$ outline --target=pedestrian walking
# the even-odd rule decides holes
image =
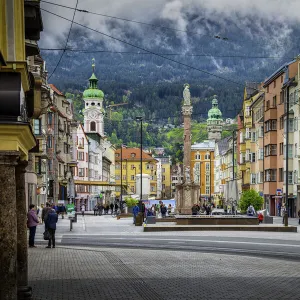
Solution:
[[[64,204],[62,204],[61,209],[62,219],[64,219],[64,216],[66,212],[66,208]]]
[[[46,208],[45,206],[42,210],[42,214],[41,219],[42,217],[42,224],[44,221],[44,224],[46,219],[47,219],[48,214],[51,210],[51,206],[49,202],[46,202]]]
[[[39,223],[39,222],[35,209],[35,205],[33,204],[32,203],[29,207],[30,210],[29,211],[27,214],[27,226],[29,229],[29,247],[36,247],[35,244],[35,238],[36,228]]]
[[[300,208],[298,211],[298,216],[299,220],[298,223],[300,226]]]
[[[134,206],[132,211],[133,213],[133,224],[136,224],[136,217],[139,212],[139,207],[136,203],[135,206]]]
[[[94,216],[97,216],[98,212],[98,207],[96,204],[94,207]]]
[[[107,204],[105,208],[105,214],[108,214],[109,209],[109,205]]]
[[[85,211],[85,207],[84,203],[81,207],[82,216],[84,216]]]
[[[58,220],[58,216],[55,210],[54,209],[49,212],[46,222],[46,226],[50,236],[48,243],[48,246],[45,248],[51,248],[51,244],[52,244],[52,248],[55,248],[55,238],[56,224]]]
[[[117,213],[119,207],[117,203],[116,202],[114,206],[115,210],[115,213]]]

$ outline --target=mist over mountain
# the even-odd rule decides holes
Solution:
[[[119,39],[198,69],[193,69],[151,54],[136,54],[144,51],[125,44],[121,42],[74,24],[67,47],[74,49],[93,51],[110,51],[115,53],[103,52],[88,53],[66,51],[63,59],[50,81],[64,91],[79,93],[85,89],[91,72],[91,59],[96,58],[96,74],[99,80],[99,86],[105,93],[108,102],[118,103],[125,100],[130,102],[129,108],[138,108],[144,111],[145,116],[158,118],[172,116],[179,114],[183,85],[186,81],[191,84],[191,93],[194,98],[194,114],[203,117],[210,106],[209,101],[214,94],[218,95],[220,107],[226,117],[234,117],[240,108],[244,81],[262,81],[282,64],[293,59],[299,52],[299,16],[292,10],[300,8],[296,1],[286,1],[290,5],[284,5],[278,1],[266,1],[262,4],[255,0],[250,4],[246,1],[195,1],[189,0],[162,1],[156,0],[149,3],[140,5],[140,1],[130,0],[119,3],[113,0],[110,5],[103,6],[101,1],[83,1],[78,8],[153,24],[157,26],[149,26],[98,16],[76,12],[75,21]],[[45,30],[40,44],[40,48],[64,48],[70,23],[44,12],[43,16],[45,25],[57,20],[53,28]],[[42,51],[42,56],[47,62],[47,67],[50,75],[59,58],[61,51]],[[44,3],[44,8],[72,20],[73,11]],[[75,6],[74,1],[59,1],[70,6]],[[174,31],[166,28],[175,28],[183,31]],[[220,76],[236,83],[223,80]],[[212,76],[204,72],[212,73],[218,77]]]

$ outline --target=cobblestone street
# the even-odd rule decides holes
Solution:
[[[47,249],[40,247],[35,249],[29,249],[29,274],[30,284],[33,288],[34,300],[119,299],[242,299],[299,299],[300,291],[300,267],[299,262],[243,256],[174,251],[95,248],[75,248],[59,247],[55,249]]]

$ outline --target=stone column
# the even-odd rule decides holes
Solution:
[[[25,187],[25,178],[26,168],[29,162],[20,160],[16,168],[16,190],[17,200],[16,202],[17,206],[16,210],[17,216],[17,272],[18,294],[18,300],[23,299],[31,299],[31,289],[28,285],[28,253],[27,230],[27,209]]]
[[[16,186],[15,169],[19,156],[19,152],[15,151],[0,151],[0,208],[1,206],[0,215],[0,263],[1,269],[0,292],[0,300],[6,300],[17,299],[17,226],[16,203]]]

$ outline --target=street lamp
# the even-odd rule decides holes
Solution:
[[[136,120],[139,121],[140,121],[140,203],[139,201],[140,212],[142,212],[142,121],[143,121],[142,117],[136,117]]]

